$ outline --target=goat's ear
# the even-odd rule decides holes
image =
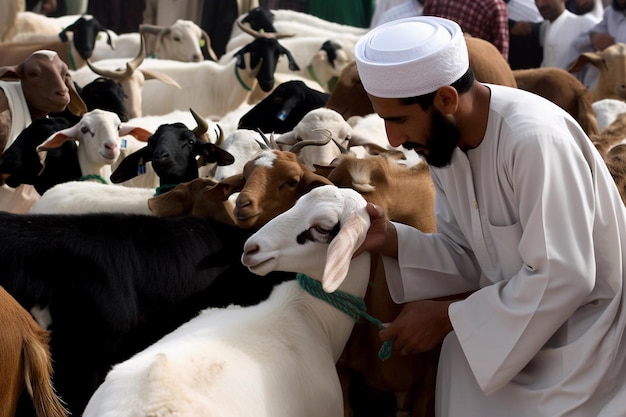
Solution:
[[[87,106],[79,94],[74,83],[71,78],[72,77],[67,77],[65,83],[69,90],[70,96],[70,101],[68,105],[68,108],[71,113],[77,116],[81,116],[88,112]]]
[[[215,187],[221,187],[217,190],[222,190],[223,194],[226,200],[231,194],[238,192],[242,190],[245,184],[244,177],[242,173],[239,174],[236,174],[226,178],[219,182]]]
[[[152,150],[147,147],[143,147],[125,157],[111,175],[110,179],[112,183],[120,183],[136,177],[136,176],[140,175],[140,171],[144,171],[143,167],[144,167],[146,163],[152,160]]]
[[[76,140],[79,136],[79,127],[77,123],[73,126],[54,133],[47,138],[44,142],[37,146],[36,150],[37,152],[46,151],[58,148],[62,146],[67,140]]]
[[[324,177],[328,178],[328,177],[330,173],[335,167],[334,165],[323,165],[313,164],[315,174],[318,174]]]
[[[356,250],[362,243],[369,228],[369,217],[365,218],[362,212],[359,211],[351,213],[345,222],[342,222],[340,231],[337,235],[331,242],[327,250],[327,257],[322,280],[322,284],[324,291],[330,293],[335,291],[341,284],[347,275],[352,257]]]
[[[567,69],[568,72],[573,73],[578,72],[582,70],[586,64],[590,64],[597,68],[600,68],[602,61],[602,57],[599,53],[593,52],[589,52],[580,54],[574,63],[570,65]]]
[[[14,65],[12,66],[4,66],[0,67],[0,80],[14,81],[21,80],[18,68],[18,66]]]
[[[126,135],[130,135],[134,137],[138,140],[143,142],[147,142],[149,138],[153,133],[143,128],[136,126],[125,124],[123,123],[119,131],[119,135],[122,136]]]
[[[314,172],[307,170],[304,174],[300,183],[302,188],[304,192],[308,192],[314,188],[324,185],[333,185],[333,183],[324,176]]]
[[[230,165],[235,162],[234,156],[227,151],[212,143],[207,143],[202,145],[202,157],[206,163],[216,163],[220,166]]]
[[[159,195],[148,199],[147,203],[150,210],[154,215],[161,217],[175,217],[187,214],[192,209],[192,201],[188,187],[183,187],[179,184],[168,192]]]
[[[287,145],[291,146],[292,145],[296,144],[297,138],[296,134],[293,130],[284,133],[279,136],[279,137],[275,139],[276,144],[280,147]]]
[[[181,90],[181,87],[176,80],[165,74],[160,72],[144,69],[139,69],[144,76],[144,80],[149,80],[153,79],[158,80],[166,84],[172,85]]]

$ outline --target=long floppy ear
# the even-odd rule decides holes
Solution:
[[[122,136],[126,135],[130,135],[134,137],[138,140],[143,142],[147,142],[149,138],[153,133],[141,127],[136,126],[123,123],[122,124],[119,131],[119,135]]]
[[[152,150],[146,146],[126,156],[112,173],[110,179],[112,183],[120,183],[136,177],[145,171],[145,164],[152,160]]]
[[[13,81],[17,81],[21,79],[19,74],[18,67],[17,65],[14,65],[10,66],[4,66],[0,67],[0,80]]]
[[[230,165],[234,163],[235,159],[233,155],[227,151],[212,143],[206,143],[201,146],[202,156],[203,161],[204,159],[204,165],[208,163],[217,163],[217,165],[222,166]]]
[[[354,253],[364,240],[370,224],[369,220],[369,216],[364,216],[362,210],[357,210],[349,214],[347,220],[341,222],[341,228],[338,234],[331,242],[327,250],[327,257],[322,282],[323,290],[329,293],[334,292],[341,284],[347,275],[351,260]]]
[[[37,152],[46,151],[58,148],[62,146],[67,140],[76,140],[79,136],[79,125],[75,124],[74,126],[58,131],[49,136],[47,139],[37,146],[36,150]]]
[[[65,78],[65,83],[69,90],[70,96],[70,101],[68,107],[71,113],[77,116],[81,116],[88,112],[88,109],[85,103],[79,94],[74,83],[70,77]]]

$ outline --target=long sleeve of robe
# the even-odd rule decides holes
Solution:
[[[575,120],[550,102],[526,92],[489,85],[492,92],[488,125],[482,144],[466,153],[456,149],[451,167],[430,169],[436,188],[437,233],[427,234],[397,223],[399,259],[384,258],[390,293],[397,303],[476,290],[469,298],[451,304],[449,314],[454,330],[442,347],[438,385],[439,416],[623,416],[626,406],[621,406],[626,384],[624,333],[626,314],[623,307],[626,248],[626,213],[617,189],[600,156]]]

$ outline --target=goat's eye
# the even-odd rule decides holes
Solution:
[[[284,186],[286,186],[290,188],[295,188],[298,184],[299,183],[298,179],[294,178],[287,180],[282,184],[280,188],[281,188]]]
[[[321,225],[317,225],[312,228],[316,231],[316,232],[323,235],[327,235],[331,233],[332,231],[332,229],[326,228]]]
[[[189,139],[188,142],[189,145],[192,145],[196,142],[192,139]]]
[[[181,37],[179,36],[174,36],[173,39],[174,41],[179,42],[181,41]]]
[[[82,126],[81,129],[81,133],[85,134],[85,133],[89,132],[89,128],[85,126]]]

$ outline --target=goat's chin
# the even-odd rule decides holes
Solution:
[[[257,275],[263,276],[268,274],[273,271],[276,262],[276,258],[270,258],[263,260],[253,260],[244,255],[242,262],[251,272]]]

